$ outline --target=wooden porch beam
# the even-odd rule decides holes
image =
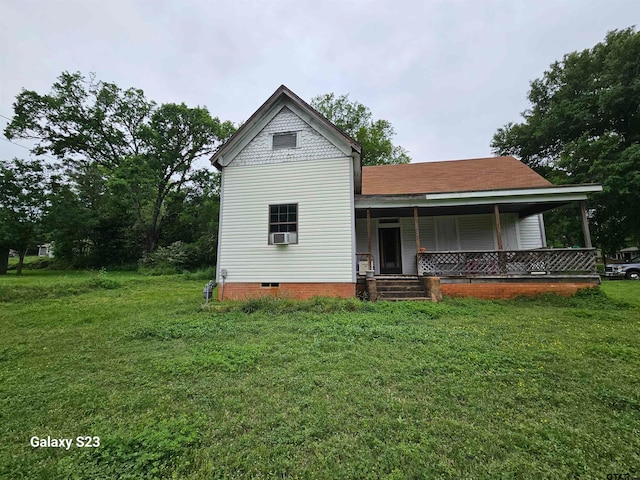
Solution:
[[[415,234],[416,248],[416,252],[417,254],[420,250],[421,245],[420,244],[419,228],[418,211],[418,207],[414,207],[413,211],[414,223]]]
[[[497,238],[498,250],[503,250],[503,245],[501,229],[500,214],[499,207],[496,203],[494,206],[494,215],[496,228]]]
[[[581,200],[579,203],[580,204],[582,227],[583,228],[584,244],[585,248],[592,248],[592,243],[589,226],[587,215],[586,202]]]
[[[371,214],[370,209],[367,209],[366,213],[367,217],[367,232],[368,252],[369,270],[372,270],[372,255],[371,232]]]

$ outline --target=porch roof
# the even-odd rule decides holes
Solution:
[[[493,213],[494,205],[499,205],[501,213],[517,213],[520,217],[524,217],[543,212],[574,201],[586,200],[588,194],[601,191],[602,187],[598,185],[573,185],[549,186],[534,188],[515,188],[479,191],[426,193],[420,194],[380,195],[355,195],[355,202],[356,213],[359,217],[364,216],[367,209],[371,209],[373,217],[396,216],[412,216],[414,207],[418,207],[419,214],[423,216],[474,214]]]
[[[395,195],[456,192],[471,192],[510,189],[552,187],[551,183],[513,156],[496,157],[450,161],[428,162],[397,165],[370,166],[363,168],[362,195]]]

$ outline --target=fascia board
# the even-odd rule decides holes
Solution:
[[[295,103],[289,100],[285,104],[285,105],[326,139],[342,152],[346,156],[351,156],[352,150],[351,146],[340,136],[332,129],[328,128],[324,123],[318,120],[315,116],[310,114],[305,110],[301,108]]]
[[[485,198],[489,197],[493,198],[517,196],[523,195],[528,196],[534,195],[537,196],[551,194],[571,194],[580,193],[584,194],[598,192],[602,191],[602,186],[598,185],[578,185],[574,186],[560,186],[531,189],[515,189],[475,192],[457,192],[435,193],[425,194],[425,198],[429,200],[450,199],[477,198]]]
[[[362,166],[361,157],[360,153],[354,152],[352,154],[353,173],[354,172],[353,178],[354,180],[354,190],[355,194],[361,194],[362,190]]]
[[[221,234],[224,223],[223,219],[224,203],[224,189],[225,173],[222,169],[220,173],[221,177],[221,182],[219,202],[218,236],[217,246],[216,269],[216,282],[220,285],[222,279],[220,274],[221,256],[221,251],[222,245],[221,238]]]
[[[228,166],[233,160],[248,144],[252,140],[259,134],[262,129],[285,107],[285,103],[280,99],[273,104],[265,113],[244,131],[241,138],[238,138],[225,154],[219,158],[218,163],[224,167]]]
[[[549,203],[587,200],[587,193],[602,191],[602,186],[579,186],[567,188],[561,187],[553,187],[533,190],[512,190],[492,192],[468,192],[440,194],[394,196],[379,195],[365,196],[356,197],[356,208],[374,208],[420,206],[426,207],[447,206],[459,206],[501,204],[534,203]]]

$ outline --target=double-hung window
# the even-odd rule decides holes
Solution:
[[[288,233],[289,241],[286,243],[297,243],[298,221],[298,204],[277,204],[269,206],[269,243],[274,243],[272,234],[281,233]]]

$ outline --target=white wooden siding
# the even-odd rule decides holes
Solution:
[[[436,217],[435,222],[436,230],[436,249],[439,251],[447,251],[460,250],[458,239],[457,219],[453,217]]]
[[[533,215],[519,220],[520,244],[522,249],[530,249],[543,248],[544,246],[542,227],[541,214],[539,215]]]
[[[401,230],[402,258],[403,274],[417,274],[416,244],[415,233],[415,225],[413,217],[402,217],[400,220]],[[428,250],[432,251],[436,250],[436,242],[435,217],[420,217],[418,222],[420,246]]]
[[[419,217],[419,231],[421,247],[424,247],[427,251],[432,251],[436,250],[436,238],[434,218],[432,217]]]
[[[502,235],[503,249],[506,250],[515,250],[519,249],[518,234],[518,229],[517,214],[501,214],[500,219]]]
[[[232,167],[251,165],[295,162],[342,157],[343,153],[323,136],[287,107],[283,107],[269,123],[249,142],[228,166]],[[284,133],[287,132],[298,132],[298,148],[272,150],[272,137],[274,133]]]
[[[458,218],[458,222],[460,242],[460,250],[492,250],[496,248],[493,225],[494,217],[491,215],[471,215],[467,216],[462,216]]]
[[[416,254],[415,226],[413,217],[401,217],[400,222],[401,242],[402,270],[404,274],[417,274]]]
[[[220,227],[220,245],[219,268],[228,270],[226,282],[355,282],[355,258],[353,248],[354,211],[352,206],[353,186],[350,156],[332,159],[312,160],[293,163],[282,163],[228,167],[224,171],[224,195],[222,201],[222,221]],[[268,244],[269,204],[298,203],[298,244],[284,246]]]
[[[367,225],[366,218],[357,218],[356,221],[356,249],[357,253],[368,253]],[[373,227],[372,229],[372,240],[373,238]]]

